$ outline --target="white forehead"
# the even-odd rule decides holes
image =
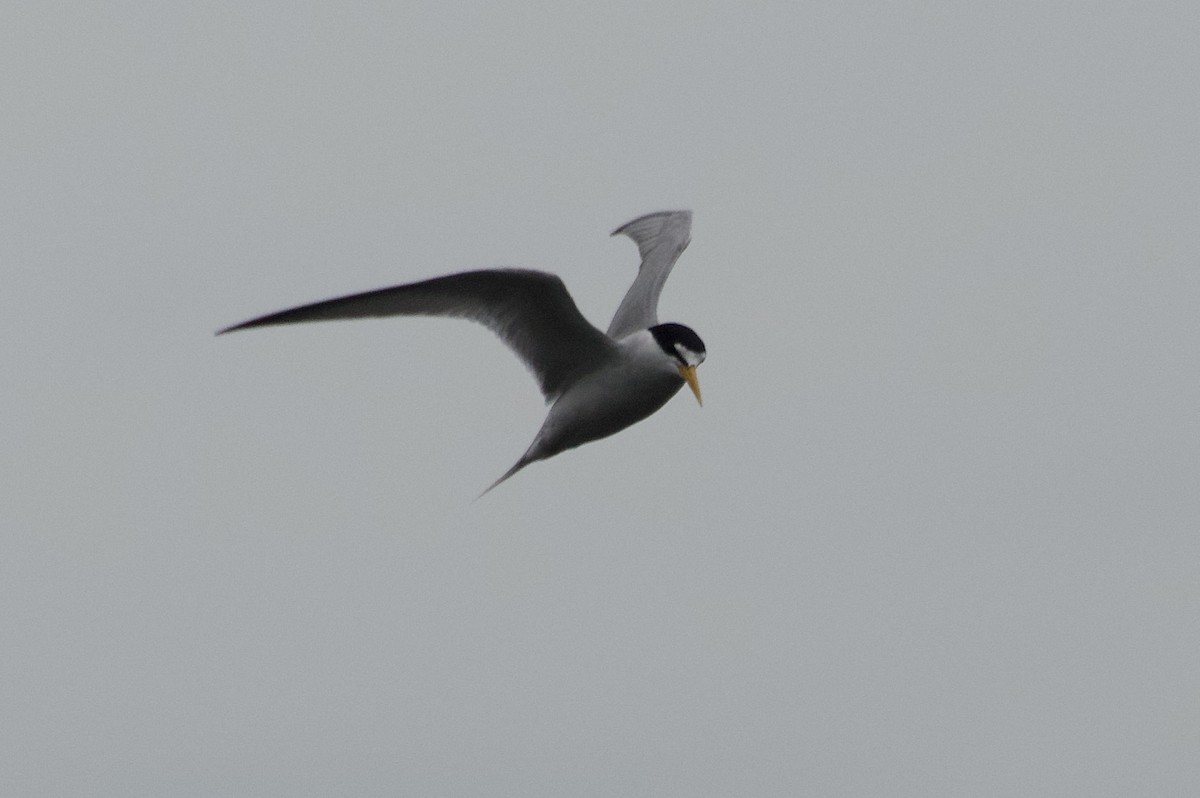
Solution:
[[[675,350],[683,362],[690,366],[698,366],[705,360],[705,352],[696,352],[690,349],[682,343],[677,342],[673,344]]]

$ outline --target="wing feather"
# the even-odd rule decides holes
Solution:
[[[498,269],[459,273],[408,284],[340,297],[269,314],[220,330],[218,334],[257,327],[314,321],[414,315],[461,317],[481,324],[497,335],[533,372],[547,401],[552,400],[574,380],[615,355],[615,344],[584,318],[559,277],[540,271],[517,269]]]
[[[692,215],[690,210],[652,213],[633,220],[615,230],[612,235],[627,235],[636,243],[642,260],[638,274],[622,301],[607,331],[608,336],[618,340],[631,333],[657,325],[657,304],[663,287],[678,258],[689,243]]]

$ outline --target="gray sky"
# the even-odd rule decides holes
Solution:
[[[638,3],[13,4],[0,14],[1,343],[5,378],[0,403],[0,793],[31,796],[582,795],[1192,796],[1200,792],[1200,314],[1200,15],[1194,3]],[[561,273],[585,314],[603,328],[635,273],[636,249],[606,233],[637,214],[694,208],[693,240],[663,293],[662,318],[692,325],[708,343],[703,410],[685,393],[636,428],[530,468],[477,503],[471,500],[522,453],[544,414],[534,381],[487,331],[460,322],[422,319],[299,326],[212,337],[219,327],[286,306],[468,268],[517,264]]]

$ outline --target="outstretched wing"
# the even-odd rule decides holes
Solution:
[[[312,321],[412,315],[461,317],[482,324],[500,337],[534,374],[547,401],[553,399],[575,379],[616,354],[615,344],[584,318],[558,276],[534,270],[506,269],[463,272],[414,283],[326,300],[263,316],[220,330],[218,334],[249,328]]]
[[[676,261],[690,241],[692,211],[670,211],[655,213],[640,217],[615,230],[612,235],[625,234],[637,244],[642,261],[637,276],[620,305],[608,329],[607,335],[618,340],[631,333],[657,325],[657,304],[664,284]]]

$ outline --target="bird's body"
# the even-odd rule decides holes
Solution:
[[[657,322],[657,300],[670,269],[689,241],[691,214],[686,210],[641,216],[613,233],[629,235],[637,244],[643,260],[638,274],[605,334],[586,322],[558,276],[525,269],[497,269],[466,272],[319,302],[260,317],[219,331],[310,321],[402,315],[460,316],[483,324],[499,336],[532,370],[550,407],[546,420],[525,453],[488,491],[531,463],[613,434],[655,413],[686,383],[701,398],[694,371],[706,355],[704,344],[692,330],[679,324]]]
[[[497,485],[530,463],[548,458],[571,448],[612,435],[648,417],[658,410],[684,386],[685,382],[676,369],[662,367],[661,350],[648,332],[640,331],[621,340],[618,358],[593,371],[585,374],[552,404],[546,418],[530,446],[513,467],[490,487]]]

